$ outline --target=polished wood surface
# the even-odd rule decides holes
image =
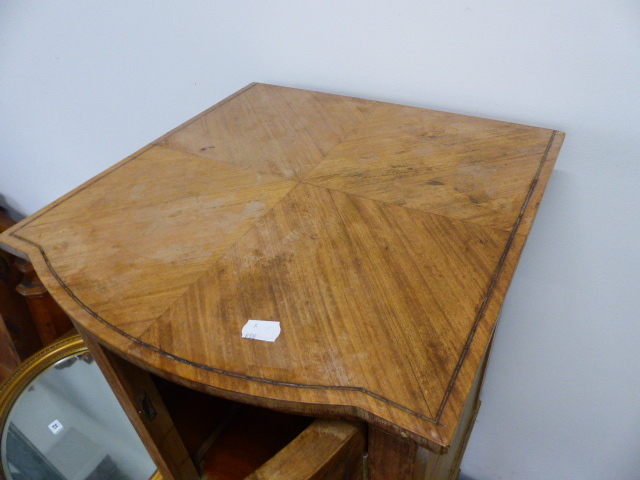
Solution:
[[[496,323],[497,317],[564,136],[562,132],[417,108],[259,84],[253,84],[206,111],[9,230],[0,239],[5,245],[26,252],[49,290],[76,322],[103,344],[142,368],[197,389],[259,405],[321,415],[358,417],[390,433],[442,454],[449,448]],[[250,319],[279,321],[283,331],[274,343],[240,338],[242,327]]]
[[[416,471],[420,466],[417,456],[419,448],[415,442],[392,435],[377,428],[371,427],[368,433],[368,480],[388,480],[392,479],[423,480],[423,477],[416,477]]]

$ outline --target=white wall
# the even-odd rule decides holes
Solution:
[[[640,235],[640,3],[634,0],[516,2],[512,0],[264,1],[43,1],[7,0],[0,2],[0,190],[7,205],[27,215],[229,94],[253,81],[300,87],[490,117],[564,130],[568,136],[505,305],[484,394],[484,403],[463,464],[464,474],[475,479],[586,479],[640,479],[640,257],[636,243]]]

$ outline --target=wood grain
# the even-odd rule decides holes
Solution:
[[[77,323],[129,361],[166,378],[220,396],[268,407],[319,415],[355,417],[442,454],[452,442],[491,337],[501,306],[564,136],[561,132],[411,107],[265,85],[252,85],[193,119],[6,232],[0,239],[6,246],[27,252],[48,289]],[[274,343],[242,339],[239,333],[248,319],[280,321],[283,332]]]
[[[274,480],[278,479],[299,480],[362,480],[362,458],[365,448],[365,437],[363,425],[324,419],[318,419],[307,428],[286,447],[265,464],[245,479],[248,480]]]
[[[258,172],[276,175],[289,179],[302,179],[309,170],[324,158],[325,154],[340,142],[349,131],[364,120],[376,106],[376,102],[335,95],[327,95],[304,90],[284,89],[268,85],[255,85],[238,96],[214,109],[165,138],[159,143],[165,146],[231,164]]]
[[[405,479],[410,480],[415,478],[415,472],[417,465],[416,461],[418,449],[417,443],[395,436],[374,427],[370,427],[368,434],[368,471],[370,480],[382,480]]]

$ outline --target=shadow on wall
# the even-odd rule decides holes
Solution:
[[[16,221],[20,221],[26,217],[25,215],[11,207],[8,200],[6,199],[4,195],[0,194],[0,210],[4,212],[12,219]]]

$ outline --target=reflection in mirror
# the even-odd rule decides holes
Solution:
[[[55,343],[27,360],[0,388],[0,449],[2,477],[8,480],[147,480],[160,478],[153,463],[103,376],[80,338],[76,336]]]

